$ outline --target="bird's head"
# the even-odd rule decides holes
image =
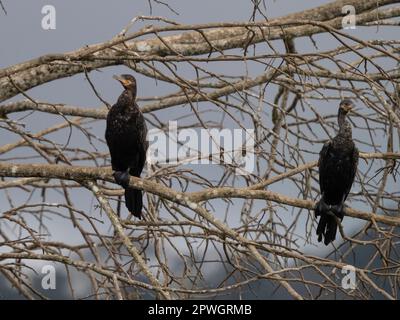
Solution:
[[[345,99],[341,101],[339,108],[339,113],[346,115],[354,109],[354,104],[351,100],[347,99]]]
[[[123,87],[128,90],[130,90],[136,92],[136,79],[132,75],[126,74],[118,75],[120,76],[114,75],[113,77],[114,79],[120,82]]]

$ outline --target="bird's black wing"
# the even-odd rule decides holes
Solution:
[[[327,182],[327,176],[326,178],[327,173],[328,173],[326,168],[329,160],[329,151],[331,147],[331,141],[327,141],[324,145],[320,152],[318,164],[319,170],[319,181],[321,194],[324,194],[326,188],[325,185]]]
[[[140,154],[139,161],[139,165],[142,169],[144,167],[146,160],[146,155],[148,147],[147,134],[147,128],[146,123],[144,117],[142,113],[140,113],[140,131],[139,129],[140,135],[139,133],[140,145],[141,149],[139,153]]]
[[[359,157],[359,152],[356,146],[354,144],[352,155],[351,153],[351,158],[349,162],[350,168],[350,173],[348,178],[348,182],[346,186],[345,193],[344,201],[346,200],[349,193],[351,189],[352,185],[354,181],[357,170]]]
[[[112,167],[114,171],[118,171],[119,170],[123,171],[123,168],[120,168],[121,166],[119,162],[118,149],[118,141],[116,141],[115,133],[114,132],[114,128],[116,121],[115,117],[114,112],[113,112],[116,107],[115,104],[110,110],[107,116],[106,125],[105,137],[109,150],[111,158]]]
[[[139,177],[144,167],[146,160],[146,155],[148,147],[147,134],[147,127],[144,118],[142,114],[139,110],[136,116],[135,121],[132,125],[135,129],[135,131],[133,134],[135,137],[135,155],[132,159],[130,165],[130,173],[131,175]]]

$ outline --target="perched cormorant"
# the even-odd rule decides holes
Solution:
[[[348,195],[354,180],[357,169],[359,153],[352,139],[352,130],[351,126],[346,120],[346,116],[354,106],[350,100],[346,99],[340,103],[338,115],[339,132],[334,138],[326,143],[321,150],[318,164],[319,168],[319,181],[321,194],[321,198],[315,208],[315,215],[320,217],[317,229],[318,240],[320,243],[323,235],[325,246],[335,240],[337,229],[337,222],[334,215],[342,220],[344,215],[344,203]]]
[[[107,124],[105,136],[110,152],[115,181],[125,189],[125,203],[130,213],[141,219],[142,207],[142,191],[134,189],[128,187],[129,183],[129,175],[140,177],[142,171],[146,160],[146,152],[148,147],[147,134],[147,127],[143,116],[136,102],[136,96],[137,90],[136,79],[131,75],[114,76],[113,78],[119,81],[125,89],[119,97],[117,103],[113,105],[109,111],[107,118]]]

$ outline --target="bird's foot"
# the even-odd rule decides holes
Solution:
[[[115,181],[124,188],[127,188],[129,185],[129,173],[126,171],[115,171],[113,174]]]
[[[330,206],[325,203],[323,199],[321,199],[317,204],[315,208],[315,215],[317,216],[321,215],[321,213],[329,211],[330,207]]]
[[[342,220],[343,220],[343,216],[344,216],[343,212],[344,206],[343,204],[338,204],[340,205],[332,205],[331,208],[332,213],[336,214],[334,215],[336,216]]]

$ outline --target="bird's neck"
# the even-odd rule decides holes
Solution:
[[[129,98],[131,100],[134,102],[136,101],[136,89],[134,88],[127,88],[126,90],[125,88],[124,94],[126,94]]]
[[[125,89],[120,96],[118,100],[119,104],[120,105],[125,107],[127,106],[131,106],[135,105],[136,97],[136,92],[132,90],[128,89]]]
[[[347,139],[351,140],[352,138],[352,129],[350,124],[346,119],[346,115],[342,113],[339,113],[338,117],[338,121],[339,129],[338,136],[342,138],[343,139]]]

